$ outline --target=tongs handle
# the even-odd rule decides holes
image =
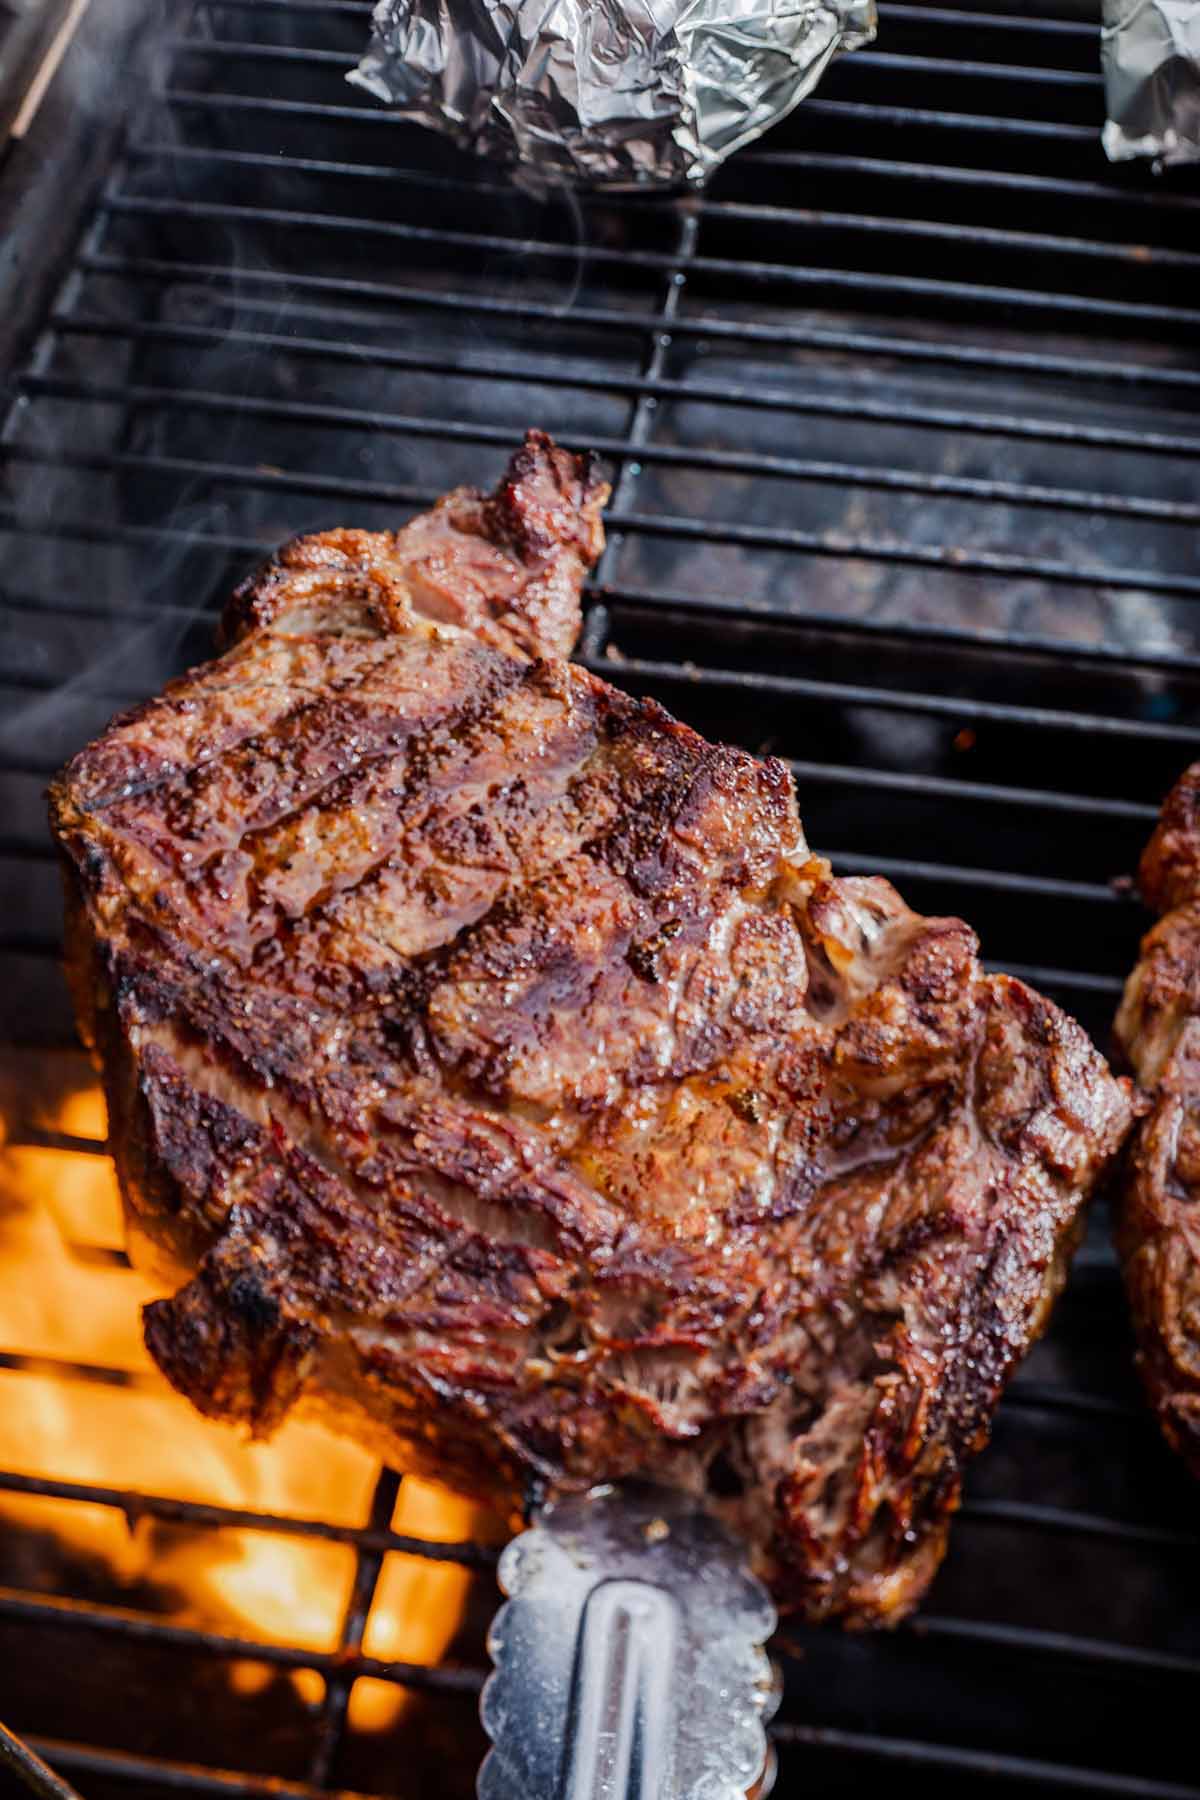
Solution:
[[[744,1548],[688,1496],[643,1486],[599,1489],[545,1508],[533,1526],[507,1547],[500,1564],[500,1584],[509,1597],[495,1619],[488,1642],[496,1667],[485,1688],[481,1710],[493,1747],[479,1775],[479,1800],[687,1800],[701,1792],[710,1800],[740,1800],[763,1776],[768,1757],[765,1724],[775,1703],[770,1665],[763,1647],[776,1622],[770,1599],[747,1567]]]
[[[671,1677],[679,1622],[677,1605],[666,1591],[639,1581],[612,1578],[592,1588],[584,1607],[567,1732],[562,1800],[658,1800],[666,1792],[675,1722]]]

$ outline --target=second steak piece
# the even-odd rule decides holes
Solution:
[[[1063,1278],[1081,1207],[1127,1127],[1128,1097],[1075,1023],[1016,980],[983,972],[967,925],[914,915],[883,879],[838,879],[806,843],[785,765],[720,746],[560,659],[527,660],[511,617],[566,619],[598,537],[598,492],[569,460],[534,438],[492,502],[464,496],[395,539],[341,532],[294,547],[232,609],[229,648],[83,750],[54,786],[54,822],[69,868],[71,954],[84,1029],[101,1053],[133,1244],[178,1291],[147,1309],[147,1343],[168,1377],[204,1411],[266,1435],[294,1408],[323,1418],[397,1464],[508,1505],[642,1472],[697,1490],[746,1538],[784,1606],[858,1623],[893,1622],[917,1604],[942,1555],[966,1460],[984,1443],[1005,1381],[1044,1323]]]
[[[1200,1108],[1200,763],[1186,770],[1168,796],[1140,864],[1139,883],[1144,900],[1161,918],[1142,941],[1140,958],[1127,983],[1116,1023],[1116,1036],[1150,1105],[1131,1143],[1118,1217],[1118,1246],[1138,1339],[1138,1363],[1147,1395],[1168,1440],[1200,1477]]]

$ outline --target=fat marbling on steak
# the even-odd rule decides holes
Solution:
[[[1117,1240],[1138,1339],[1138,1361],[1145,1388],[1167,1438],[1200,1477],[1200,1150],[1200,763],[1183,773],[1166,800],[1140,864],[1139,882],[1145,902],[1161,916],[1142,942],[1140,958],[1127,983],[1116,1023],[1116,1037],[1148,1099],[1148,1109],[1130,1145],[1118,1213]]]
[[[1046,1320],[1076,1234],[1078,1212],[1127,1127],[1128,1097],[1075,1023],[1015,979],[984,974],[967,925],[913,915],[884,879],[839,879],[807,848],[786,766],[719,745],[563,660],[606,494],[584,465],[532,433],[492,500],[461,492],[397,535],[337,531],[295,542],[230,604],[225,653],[114,723],[54,784],[52,815],[69,871],[69,963],[84,1033],[100,1053],[134,1253],[156,1265],[174,1293],[145,1311],[149,1348],[172,1382],[204,1411],[266,1435],[295,1407],[352,1434],[396,1464],[507,1505],[643,1470],[700,1490],[743,1533],[785,1606],[861,1624],[896,1620],[917,1603],[941,1558],[966,1459],[983,1444],[1005,1380]]]

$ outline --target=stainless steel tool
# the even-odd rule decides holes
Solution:
[[[499,1580],[508,1597],[493,1622],[488,1644],[495,1666],[484,1690],[481,1717],[494,1745],[479,1774],[479,1800],[741,1800],[750,1790],[764,1796],[773,1776],[765,1727],[778,1700],[765,1646],[777,1619],[766,1590],[749,1569],[743,1546],[688,1496],[652,1485],[602,1486],[544,1508],[531,1528],[511,1542],[500,1559]]]

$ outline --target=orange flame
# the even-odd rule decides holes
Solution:
[[[159,1378],[142,1344],[139,1311],[155,1291],[144,1277],[103,1254],[121,1245],[121,1207],[112,1163],[107,1156],[16,1145],[12,1128],[0,1157],[0,1349],[30,1359],[50,1358],[128,1372],[136,1385],[103,1385],[30,1369],[0,1373],[0,1467],[25,1474],[350,1525],[364,1521],[379,1467],[367,1453],[309,1424],[288,1423],[269,1444],[250,1444],[198,1415]],[[254,1639],[333,1650],[354,1577],[351,1548],[242,1529],[209,1530],[145,1520],[132,1530],[113,1507],[0,1494],[0,1520],[54,1535],[73,1550],[102,1560],[117,1583],[149,1582],[163,1597],[163,1610],[190,1623]],[[392,1554],[385,1559],[363,1646],[371,1657],[421,1663],[442,1658],[460,1620],[471,1576],[457,1566]],[[444,1540],[480,1535],[496,1525],[479,1507],[408,1477],[402,1486],[393,1523],[406,1536]],[[351,1694],[350,1722],[361,1731],[393,1726],[407,1702],[404,1690],[379,1680],[359,1680]],[[91,1084],[72,1093],[44,1123],[63,1133],[103,1142],[105,1127],[101,1090]],[[234,1662],[228,1674],[238,1692],[253,1693],[272,1677],[263,1664]],[[324,1683],[311,1669],[290,1675],[305,1702],[319,1704]]]

